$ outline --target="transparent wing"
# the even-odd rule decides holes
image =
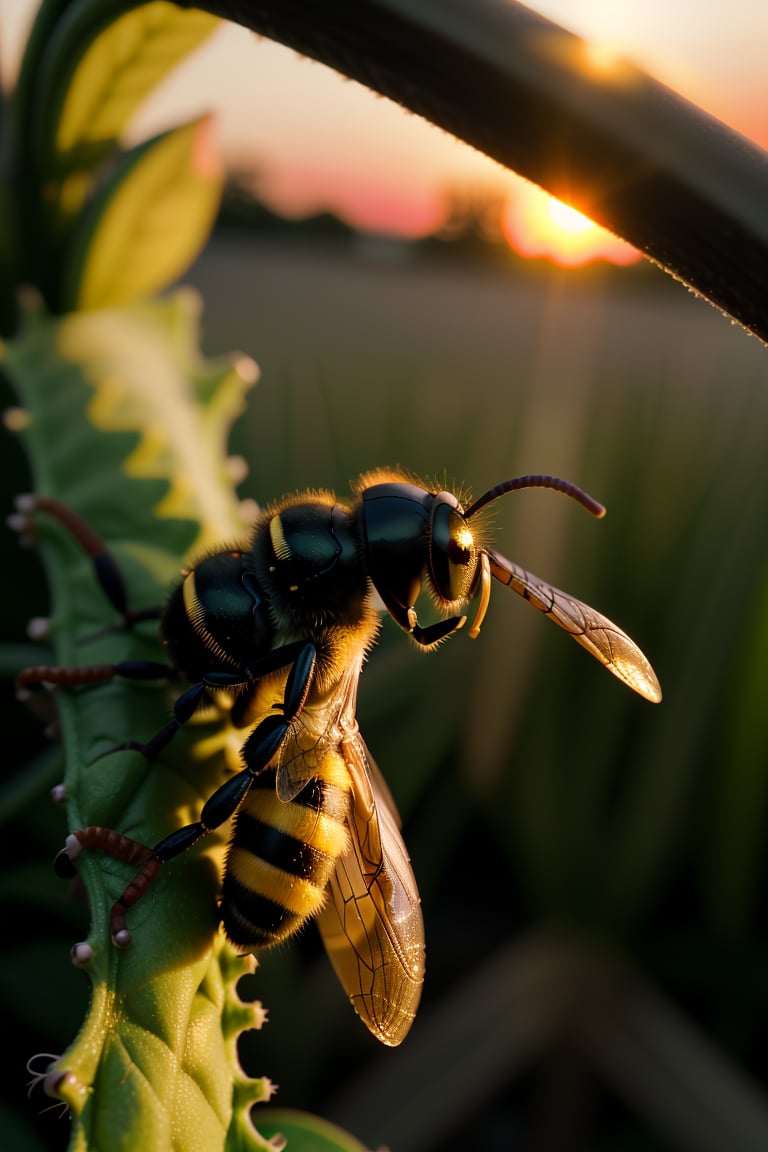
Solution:
[[[488,553],[492,575],[550,618],[596,658],[610,671],[632,689],[651,702],[659,702],[662,697],[660,685],[652,666],[639,648],[619,627],[594,609],[543,581],[489,548]]]
[[[380,790],[381,777],[357,731],[343,738],[341,747],[352,782],[349,846],[338,862],[329,886],[329,899],[317,920],[325,946],[339,979],[354,1008],[371,1032],[387,1045],[396,1046],[404,1039],[414,1018],[421,994],[425,961],[423,924],[418,893],[407,852],[397,827],[398,820],[386,786]]]
[[[338,717],[340,706],[334,698],[327,702],[307,708],[291,723],[277,752],[269,763],[276,770],[277,794],[282,802],[287,803],[294,799],[305,785],[318,774],[330,744],[328,729],[333,727],[332,716]],[[263,721],[272,719],[283,710],[286,674],[281,677],[270,677],[256,683],[252,690],[252,699],[247,712],[239,718],[238,728],[248,726],[254,734]],[[339,736],[337,732],[335,744],[338,745]]]
[[[349,660],[338,680],[323,698],[310,700],[291,724],[275,760],[278,798],[286,803],[294,799],[305,785],[319,774],[328,749],[339,747],[347,733],[357,732],[355,717],[357,689],[365,648],[361,645]],[[273,706],[282,706],[282,692]]]
[[[308,710],[292,725],[277,758],[276,788],[279,799],[285,803],[292,801],[310,780],[317,776],[330,743],[328,731],[333,726],[326,710],[322,709],[309,714]],[[318,730],[322,723],[324,728]]]

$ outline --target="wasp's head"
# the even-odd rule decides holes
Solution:
[[[425,582],[442,612],[452,612],[472,598],[487,567],[487,563],[456,497],[447,491],[431,492],[413,483],[401,479],[361,486],[361,524],[368,575],[387,609],[398,624],[426,647],[463,625],[464,618],[453,618],[424,629],[419,628],[414,607]]]
[[[465,617],[455,615],[425,629],[418,626],[415,604],[425,580],[441,612],[452,613],[480,592],[477,614],[469,634],[477,637],[490,599],[491,574],[503,580],[506,562],[478,541],[477,521],[470,523],[486,506],[507,493],[530,487],[554,488],[574,498],[596,517],[605,513],[601,505],[571,483],[549,475],[526,475],[497,484],[464,510],[455,494],[445,491],[430,491],[396,473],[372,473],[362,476],[355,489],[361,497],[361,531],[367,573],[391,616],[423,646],[428,647],[464,625]]]

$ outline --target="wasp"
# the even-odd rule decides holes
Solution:
[[[573,484],[551,476],[521,476],[498,485],[465,508],[454,493],[429,488],[401,471],[365,473],[352,487],[353,499],[341,502],[329,491],[302,492],[268,507],[256,522],[248,546],[215,551],[186,572],[160,614],[160,627],[172,671],[190,684],[176,700],[170,721],[145,743],[120,744],[154,758],[203,703],[224,692],[234,696],[231,721],[245,732],[240,767],[205,801],[198,820],[174,831],[150,848],[109,829],[88,826],[69,836],[58,867],[65,874],[81,849],[100,849],[139,867],[111,911],[111,938],[118,948],[130,944],[127,914],[165,864],[232,819],[219,910],[226,935],[239,951],[255,951],[291,937],[307,920],[314,919],[343,988],[368,1029],[388,1046],[400,1044],[414,1020],[424,977],[424,933],[418,891],[391,794],[365,744],[356,720],[356,699],[362,663],[377,638],[382,608],[420,649],[433,649],[467,623],[461,608],[478,600],[469,636],[477,637],[488,608],[492,578],[506,585],[555,622],[632,689],[654,703],[661,699],[660,685],[647,659],[631,639],[606,617],[519,567],[485,542],[480,513],[500,496],[525,488],[546,486],[571,496],[598,517],[605,509]],[[99,537],[50,497],[37,504],[60,518],[90,553],[103,588],[128,625],[149,613],[129,613],[122,577]],[[23,684],[83,685],[116,676],[157,677],[170,671],[162,665],[126,662],[80,669],[32,668],[21,675]],[[438,609],[436,623],[420,624],[416,604],[425,585]]]

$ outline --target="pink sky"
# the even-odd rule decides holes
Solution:
[[[262,191],[276,206],[297,214],[328,208],[341,212],[359,226],[385,229],[396,226],[417,233],[429,229],[442,210],[447,188],[489,186],[514,192],[521,182],[491,161],[432,126],[322,67],[230,25],[185,70],[165,96],[168,103],[182,95],[202,107],[212,98],[221,110],[220,137],[229,161],[253,157],[263,170]],[[585,36],[626,54],[668,84],[768,148],[768,0],[672,0],[541,0],[533,7]],[[162,99],[152,115],[161,114]]]
[[[259,166],[261,193],[271,206],[296,216],[331,209],[362,229],[422,234],[439,222],[449,189],[496,189],[512,202],[523,196],[520,179],[446,134],[319,65],[233,25],[223,25],[210,42],[184,64],[148,104],[134,127],[135,138],[210,109],[217,114],[218,135],[228,164]],[[586,37],[620,52],[768,149],[768,0],[637,0],[538,0],[530,6]],[[36,0],[0,0],[0,49],[7,58],[19,43]]]

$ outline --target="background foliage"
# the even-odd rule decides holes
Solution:
[[[495,537],[514,559],[608,613],[642,644],[661,677],[665,701],[654,709],[623,691],[563,636],[498,587],[479,640],[458,636],[434,655],[421,657],[387,626],[361,682],[361,725],[406,817],[406,835],[425,904],[429,972],[423,1011],[404,1050],[369,1064],[378,1092],[335,1087],[338,1034],[318,1028],[319,1057],[298,1060],[286,1035],[285,1067],[306,1075],[298,1096],[348,1124],[362,1139],[389,1139],[398,1147],[443,1149],[506,1131],[531,1148],[556,1113],[564,1119],[554,1147],[666,1148],[724,1146],[723,1111],[764,1117],[735,1147],[760,1147],[765,1113],[753,1087],[765,1077],[764,734],[759,691],[765,564],[761,527],[767,511],[759,482],[766,408],[764,348],[656,272],[577,274],[540,268],[524,278],[501,268],[389,259],[322,246],[298,251],[262,242],[249,250],[221,239],[207,250],[190,276],[207,293],[206,340],[211,350],[232,341],[259,352],[262,380],[233,442],[251,461],[251,473],[241,490],[269,498],[290,487],[319,482],[339,488],[366,466],[393,463],[470,483],[476,494],[508,474],[540,469],[570,476],[607,504],[608,516],[598,524],[552,494],[530,493],[501,503],[495,517]],[[524,1036],[550,1026],[548,1005],[578,984],[572,971],[547,983],[544,953],[516,972],[510,956],[552,929],[558,939],[598,945],[591,970],[598,985],[610,982],[602,963],[622,956],[664,996],[657,1017],[647,1004],[648,1033],[635,1038],[632,1073],[620,1042],[632,1033],[624,1016],[599,1060],[566,1011],[543,1060]],[[332,991],[318,995],[324,960],[311,955],[313,980],[296,979],[293,956],[263,972],[273,1019],[284,1004],[323,1014]],[[681,1135],[664,1087],[671,1064],[687,1114]],[[714,1040],[724,1065],[696,1087],[700,1058]],[[467,1038],[479,986],[490,1029]],[[406,1116],[395,1129],[387,1102],[394,1091]],[[436,1100],[429,1124],[418,1125],[430,1085]],[[469,1100],[444,1087],[466,1073]],[[500,1047],[492,1076],[477,1053]],[[685,1131],[697,1109],[712,1131]],[[274,1073],[288,1094],[289,1077],[279,1062]],[[746,1096],[729,1096],[734,1074]],[[509,1055],[516,1035],[527,1055]],[[499,958],[495,982],[486,970]]]
[[[246,530],[228,473],[225,452],[228,428],[258,372],[247,358],[204,362],[197,347],[198,303],[188,292],[158,300],[145,299],[170,284],[204,243],[219,205],[222,177],[206,118],[124,149],[118,137],[136,106],[172,66],[215,27],[215,19],[164,3],[112,5],[46,0],[32,29],[10,111],[3,226],[7,259],[1,325],[7,340],[2,349],[3,382],[16,400],[5,425],[21,439],[31,474],[25,486],[65,502],[102,531],[126,578],[129,605],[159,606],[187,553]],[[156,917],[142,947],[119,953],[109,942],[110,864],[86,853],[77,874],[92,917],[72,962],[86,970],[91,988],[83,1026],[36,1056],[29,1073],[57,1098],[71,1119],[71,1150],[121,1147],[277,1148],[250,1127],[248,1109],[273,1091],[269,1079],[247,1078],[236,1057],[239,1033],[263,1023],[264,1010],[237,995],[237,979],[252,968],[216,932],[216,895],[222,845],[212,836],[203,854],[195,853],[180,887],[162,885],[148,897]],[[144,844],[188,821],[230,770],[226,727],[207,724],[156,772],[132,756],[104,759],[109,747],[141,730],[162,728],[173,698],[162,684],[143,692],[115,680],[90,690],[60,692],[55,708],[40,692],[32,700],[62,743],[64,756],[27,756],[23,775],[8,783],[2,817],[9,825],[27,804],[44,805],[54,770],[66,789],[68,827],[120,826]],[[14,524],[39,550],[50,586],[50,651],[3,648],[4,673],[14,676],[26,662],[77,666],[121,659],[165,659],[156,629],[124,628],[95,582],[93,563],[53,519],[43,514]],[[34,1001],[45,949],[14,943],[8,957],[8,1007],[14,1018],[24,1013],[10,973],[27,959],[28,996]],[[42,878],[23,852],[15,859],[15,884],[28,905]],[[14,1141],[32,1147],[39,1137],[11,1115]]]
[[[343,1122],[365,1142],[421,1151],[465,1148],[760,1149],[766,1147],[765,1060],[765,777],[764,660],[766,613],[765,497],[761,477],[766,409],[764,347],[658,274],[574,274],[414,260],[402,247],[247,244],[219,237],[190,274],[206,298],[204,347],[213,356],[236,346],[258,359],[263,378],[232,438],[251,466],[240,491],[263,502],[298,487],[326,485],[345,493],[349,478],[370,467],[395,463],[471,485],[476,494],[509,474],[545,470],[567,475],[608,504],[608,519],[598,525],[550,493],[529,493],[498,507],[496,527],[501,550],[615,618],[652,657],[666,696],[657,710],[633,698],[535,614],[498,587],[481,637],[472,645],[461,635],[432,656],[419,656],[390,628],[364,672],[360,723],[399,803],[426,913],[429,971],[423,1008],[406,1047],[393,1053],[374,1052],[337,987],[312,932],[264,962],[258,992],[270,1006],[272,1024],[246,1058],[281,1084],[280,1103],[310,1109]],[[41,746],[38,730],[7,693],[3,709],[10,768],[5,790],[4,916],[16,929],[0,987],[20,1052],[3,1119],[10,1147],[63,1143],[63,1124],[20,1100],[26,1056],[66,1046],[84,1010],[86,989],[66,958],[84,923],[49,877],[48,861],[61,842],[64,822],[43,795],[63,770],[56,751],[41,750],[29,774],[13,774]],[[52,309],[84,302],[78,203],[83,168],[66,169],[68,195],[22,226],[21,235],[61,237],[51,263],[30,247],[25,271]],[[36,562],[6,536],[1,618],[8,672],[30,659],[22,626],[47,602]],[[5,506],[30,483],[17,441],[5,434],[0,458]],[[115,191],[87,219],[92,245],[145,152],[116,167]],[[49,108],[60,108],[72,77],[59,80],[51,48]],[[14,300],[6,293],[6,334],[13,326]],[[15,170],[38,181],[28,156]],[[56,20],[67,6],[47,4]]]

